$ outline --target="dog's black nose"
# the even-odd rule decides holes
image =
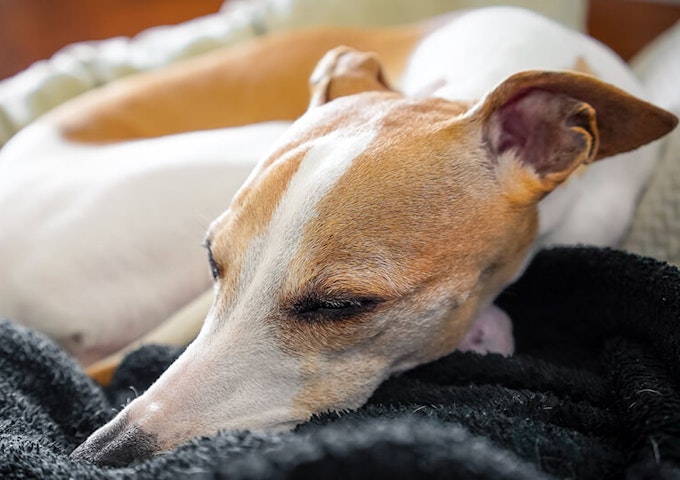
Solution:
[[[149,458],[157,449],[156,437],[143,431],[139,426],[129,424],[126,417],[121,416],[108,423],[95,432],[71,453],[71,458],[89,461],[99,466],[126,466],[133,462]]]

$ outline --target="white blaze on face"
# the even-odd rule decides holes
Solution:
[[[341,177],[352,163],[368,146],[375,136],[375,131],[353,132],[339,130],[314,140],[280,200],[267,228],[251,242],[246,253],[234,298],[215,303],[200,334],[187,350],[149,390],[128,407],[130,420],[147,432],[157,435],[159,444],[169,448],[193,436],[218,430],[243,428],[256,429],[286,428],[307,419],[311,412],[292,412],[293,397],[302,389],[297,361],[285,354],[277,343],[268,320],[276,309],[280,290],[290,265],[300,246],[304,227],[315,215],[315,205]]]
[[[238,293],[236,297],[237,318],[263,318],[270,309],[275,307],[278,292],[288,270],[290,262],[296,255],[301,243],[303,230],[308,221],[316,216],[315,208],[317,203],[344,174],[357,156],[364,152],[375,136],[373,131],[355,131],[337,130],[314,141],[290,182],[276,209],[266,230],[255,238],[249,248],[240,273]]]

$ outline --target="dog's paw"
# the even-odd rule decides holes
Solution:
[[[481,354],[492,353],[498,353],[505,356],[511,356],[514,352],[514,339],[512,331],[512,321],[504,311],[492,304],[479,313],[458,348],[461,351],[473,351]]]

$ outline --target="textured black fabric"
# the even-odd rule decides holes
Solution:
[[[131,397],[142,392],[180,352],[167,348],[147,346],[128,356],[106,392],[91,382],[68,356],[41,336],[8,323],[0,323],[0,478],[193,478],[197,479],[320,478],[605,479],[680,479],[680,271],[659,262],[609,250],[570,248],[541,252],[520,282],[510,288],[498,302],[514,319],[518,353],[513,358],[458,352],[386,382],[359,411],[319,416],[290,434],[226,433],[192,440],[171,453],[121,469],[98,468],[86,462],[70,460],[68,454]]]

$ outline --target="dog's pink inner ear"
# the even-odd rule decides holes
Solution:
[[[526,71],[511,76],[496,87],[483,101],[472,117],[474,124],[481,126],[483,142],[489,153],[489,161],[499,166],[496,171],[506,188],[514,191],[521,201],[535,202],[562,182],[582,164],[635,149],[664,135],[675,127],[678,119],[670,113],[654,106],[592,76],[570,72],[540,71]]]
[[[348,47],[341,46],[329,51],[319,62],[310,79],[311,95],[310,107],[321,105],[336,98],[372,90],[390,90],[384,75],[382,67],[375,54],[357,51]]]
[[[589,105],[567,96],[540,90],[531,89],[519,93],[490,114],[484,128],[484,136],[493,161],[499,161],[501,156],[507,152],[513,153],[518,161],[530,167],[541,176],[563,173],[568,174],[581,163],[592,161],[597,148],[598,136],[594,110]]]
[[[515,74],[504,81],[491,92],[480,107],[481,121],[486,124],[495,117],[501,116],[502,122],[495,121],[510,131],[510,138],[521,140],[521,131],[531,132],[527,138],[534,138],[534,130],[545,134],[547,127],[560,125],[554,121],[560,116],[564,121],[562,126],[573,127],[564,133],[582,129],[591,135],[595,134],[600,143],[595,145],[594,160],[635,149],[664,135],[674,128],[678,120],[674,115],[625,92],[592,76],[571,72],[539,71],[528,71]],[[596,112],[596,124],[590,122],[591,110]],[[510,126],[516,121],[520,122],[521,128]],[[500,143],[505,146],[512,145],[511,140]],[[543,119],[547,119],[547,125],[542,125]],[[566,138],[560,135],[561,141]]]

